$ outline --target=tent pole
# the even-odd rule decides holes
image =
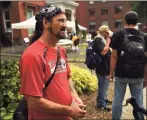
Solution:
[[[14,47],[13,34],[13,28],[11,33],[12,35],[12,52],[14,55]]]

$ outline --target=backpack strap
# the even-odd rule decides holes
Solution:
[[[48,79],[48,80],[45,84],[44,88],[43,89],[44,92],[48,86],[53,78],[55,74],[57,67],[60,57],[60,49],[61,48],[57,47],[57,58],[56,65],[54,71]],[[46,54],[45,53],[45,55],[46,55]]]

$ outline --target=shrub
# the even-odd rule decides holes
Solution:
[[[18,102],[21,98],[20,94],[18,93],[19,91],[20,81],[20,77],[19,70],[18,61],[14,60],[4,60],[6,61],[1,61],[0,68],[1,68],[0,83],[1,83],[0,86],[0,97],[1,105],[0,103],[1,111],[2,115],[6,115],[4,114],[7,113],[13,112],[15,107],[16,107],[16,103],[18,103]],[[5,116],[8,120],[8,116],[9,115]]]
[[[96,90],[97,88],[97,80],[95,76],[90,73],[91,72],[86,69],[81,68],[77,66],[71,65],[72,77],[72,79],[75,85],[75,88],[79,94],[90,92],[92,92]]]
[[[0,81],[0,97],[1,105],[0,103],[1,111],[1,115],[3,119],[10,119],[12,118],[12,114],[14,111],[17,105],[22,97],[19,93],[20,83],[20,75],[19,70],[18,61],[14,60],[2,60],[0,66],[1,70]],[[81,68],[77,66],[71,65],[72,76],[73,82],[74,80],[75,87],[79,94],[83,94],[82,93],[95,91],[95,90],[97,87],[97,82],[96,77],[92,76],[90,72],[87,70]]]

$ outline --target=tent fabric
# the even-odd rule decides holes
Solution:
[[[35,29],[36,19],[35,21],[35,16],[33,16],[33,17],[22,22],[16,23],[12,23],[11,25],[13,30],[14,29],[33,29],[31,28]]]
[[[75,32],[75,23],[71,22],[72,21],[67,21],[67,26],[73,28]],[[79,29],[81,30],[85,30],[86,31],[88,29],[78,24]]]
[[[33,16],[33,17],[22,22],[16,23],[12,23],[11,25],[13,30],[14,29],[35,29],[36,19],[35,21],[35,16]],[[69,27],[73,28],[74,32],[75,30],[75,23],[71,22],[72,21],[67,21],[67,27]],[[80,30],[86,30],[88,29],[80,25],[78,25]]]

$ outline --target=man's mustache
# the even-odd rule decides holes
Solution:
[[[68,30],[66,29],[68,28],[64,27],[59,30],[63,31]]]

